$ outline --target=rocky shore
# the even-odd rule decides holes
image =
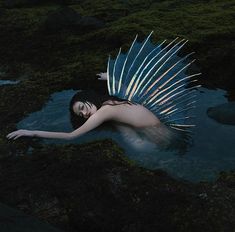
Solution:
[[[71,88],[80,89],[94,88],[104,90],[103,84],[96,80],[96,73],[105,71],[108,54],[117,54],[119,46],[127,49],[136,34],[142,39],[151,31],[155,31],[152,41],[159,42],[166,38],[170,40],[178,36],[190,40],[183,52],[196,51],[195,57],[198,61],[194,69],[199,69],[203,74],[201,81],[204,85],[214,88],[220,87],[227,90],[229,99],[235,99],[234,95],[235,27],[234,18],[235,0],[215,1],[205,1],[140,1],[84,0],[56,1],[0,0],[0,79],[19,80],[18,85],[0,85],[0,202],[47,222],[64,231],[140,231],[153,231],[208,232],[235,231],[235,172],[222,172],[214,183],[201,182],[197,184],[175,179],[162,170],[151,171],[141,168],[126,158],[122,151],[113,141],[105,140],[82,145],[42,145],[38,139],[23,138],[15,141],[7,141],[6,134],[16,129],[16,123],[30,113],[40,109],[48,99],[51,93]],[[31,146],[31,153],[27,152]],[[1,221],[4,225],[4,217]]]
[[[3,203],[16,208],[47,222],[65,231],[186,231],[233,231],[235,220],[234,216],[235,196],[234,173],[224,174],[214,183],[206,183],[193,184],[185,181],[175,180],[161,170],[149,171],[139,167],[134,163],[126,159],[122,152],[112,141],[106,140],[83,145],[43,146],[32,151],[31,155],[21,155],[2,158],[0,164],[1,168],[0,185],[1,183],[0,198]]]

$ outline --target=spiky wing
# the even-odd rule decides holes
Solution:
[[[178,37],[164,47],[165,40],[160,44],[155,45],[151,43],[150,39],[152,31],[147,38],[141,43],[137,42],[137,35],[135,38],[129,50],[126,54],[121,53],[121,49],[114,60],[109,57],[107,68],[107,83],[109,94],[124,99],[143,105],[150,110],[164,123],[175,129],[187,131],[187,128],[195,126],[187,122],[192,117],[188,116],[188,111],[194,107],[194,100],[195,96],[194,91],[197,86],[186,88],[189,83],[197,80],[194,78],[202,73],[190,75],[185,74],[186,68],[196,60],[187,63],[187,58],[194,53],[191,53],[182,58],[177,55],[180,49],[184,46],[187,41],[185,39],[178,41]]]

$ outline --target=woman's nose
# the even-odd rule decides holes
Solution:
[[[84,118],[87,118],[88,116],[88,114],[84,111],[82,111],[82,114]]]

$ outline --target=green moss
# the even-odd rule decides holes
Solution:
[[[201,38],[197,35],[204,35],[216,33],[224,33],[228,31],[232,31],[234,29],[235,25],[230,22],[234,17],[233,13],[234,11],[234,7],[225,9],[221,9],[221,3],[216,3],[212,1],[209,3],[187,4],[183,4],[180,6],[169,11],[161,11],[165,6],[166,10],[168,6],[166,3],[160,3],[150,9],[141,11],[130,15],[120,19],[111,24],[113,31],[116,27],[125,28],[125,26],[135,25],[139,25],[140,31],[145,30],[144,32],[154,30],[159,38],[173,38],[177,35],[183,36],[191,40],[192,38],[195,41]]]
[[[161,41],[166,38],[171,40],[177,36],[189,39],[189,46],[193,49],[198,48],[199,43],[204,48],[206,38],[213,38],[213,36],[226,35],[233,32],[235,26],[232,22],[234,18],[234,4],[230,1],[211,1],[206,3],[203,1],[199,2],[161,1],[157,3],[145,1],[147,5],[151,4],[151,7],[138,6],[139,1],[112,1],[104,0],[102,1],[85,1],[80,4],[75,4],[71,6],[81,14],[96,17],[106,22],[106,28],[81,35],[77,35],[68,31],[62,34],[58,33],[55,35],[46,35],[40,34],[40,28],[43,24],[49,12],[56,10],[59,6],[55,5],[5,10],[4,17],[1,18],[4,27],[17,28],[22,32],[16,32],[8,35],[8,39],[12,40],[12,47],[8,47],[7,56],[17,64],[21,62],[30,63],[34,70],[35,68],[48,71],[63,66],[65,69],[74,71],[81,70],[79,74],[83,73],[92,72],[92,66],[97,71],[100,66],[104,67],[108,54],[115,54],[121,45],[126,50],[137,33],[143,38],[151,31],[155,30],[154,41]],[[127,8],[128,12],[115,16],[112,20],[112,16],[118,10],[125,12]],[[38,49],[25,49],[26,43],[33,43],[33,47]],[[82,69],[76,65],[82,63]],[[23,41],[26,41],[24,48],[22,46]],[[16,33],[18,40],[14,41]],[[5,47],[4,40],[1,46]],[[2,60],[8,59],[4,56]],[[12,52],[8,51],[12,48]]]
[[[54,5],[50,6],[40,6],[33,8],[17,8],[5,10],[4,13],[3,17],[1,17],[1,23],[5,25],[6,28],[8,26],[17,29],[21,29],[25,34],[30,35],[38,29],[44,22],[48,13],[58,8],[58,6],[52,6]]]

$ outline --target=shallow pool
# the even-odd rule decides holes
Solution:
[[[82,143],[104,138],[113,138],[119,145],[125,149],[127,155],[130,159],[134,160],[140,165],[149,169],[162,169],[167,171],[170,175],[195,182],[205,180],[210,181],[214,180],[219,172],[223,170],[229,170],[235,168],[235,126],[222,124],[209,117],[207,113],[208,108],[227,102],[227,98],[225,96],[226,92],[219,89],[215,90],[211,90],[204,88],[199,88],[197,107],[194,113],[195,118],[194,121],[196,125],[187,146],[182,145],[182,149],[173,149],[169,150],[160,148],[155,144],[146,140],[141,147],[136,146],[138,138],[128,133],[124,135],[114,129],[96,130],[92,131],[85,135],[72,141],[74,143]],[[66,90],[52,94],[51,99],[43,108],[42,110],[31,114],[26,118],[19,122],[17,126],[20,129],[55,131],[69,132],[73,130],[69,118],[69,101],[76,92],[75,90]],[[70,141],[42,139],[42,143],[72,143]]]

